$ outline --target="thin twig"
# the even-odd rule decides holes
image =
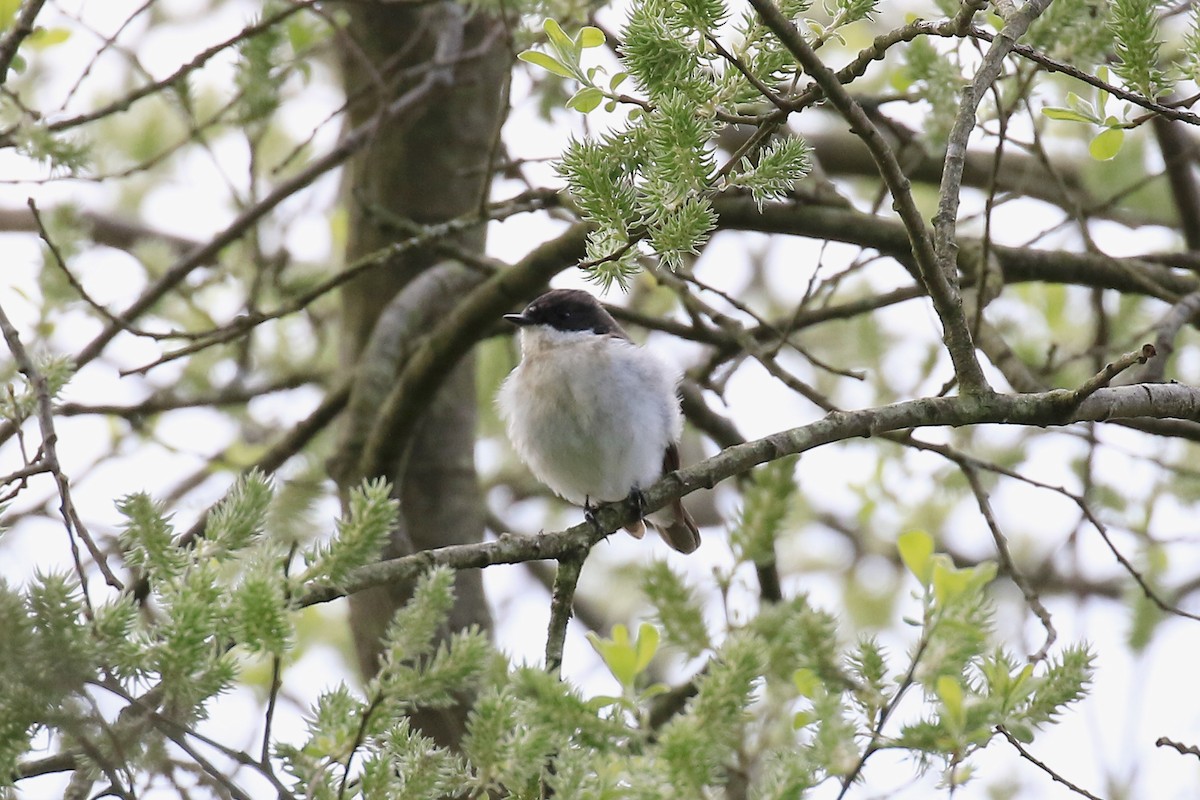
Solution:
[[[1101,798],[1066,779],[1026,750],[1019,741],[1003,726],[997,726],[997,731],[1002,734],[1024,759],[1035,765],[1049,776],[1056,782],[1065,786],[1070,790],[1090,800],[1103,800]]]
[[[1164,736],[1157,739],[1155,743],[1156,747],[1169,747],[1174,749],[1184,755],[1193,755],[1200,759],[1200,748],[1195,745],[1187,745]]]
[[[53,406],[47,380],[34,365],[16,329],[0,306],[0,329],[21,373],[25,376],[37,399],[37,417],[42,437],[42,460],[55,479],[60,500],[60,510],[71,547],[77,575],[89,616],[92,612],[87,579],[77,547],[76,536],[82,540],[108,584],[121,592],[125,587],[111,570],[104,554],[96,544],[79,516],[72,500],[68,479],[61,467],[57,453],[57,435],[53,420]]]
[[[1167,363],[1175,348],[1175,338],[1184,325],[1196,320],[1200,317],[1200,291],[1193,291],[1178,300],[1153,328],[1155,335],[1154,346],[1159,358],[1147,363],[1138,376],[1138,382],[1159,382],[1163,380]]]
[[[1074,391],[1072,395],[1072,402],[1076,404],[1080,403],[1101,388],[1108,386],[1117,375],[1136,364],[1144,364],[1157,354],[1154,345],[1147,343],[1140,350],[1127,353],[1112,362],[1107,364],[1100,371]]]
[[[51,237],[43,221],[41,213],[36,204],[34,198],[30,197],[26,202],[31,213],[39,236],[50,252],[54,262],[60,269],[71,286],[87,304],[95,310],[110,323],[135,336],[156,339],[172,338],[172,334],[156,333],[139,329],[115,315],[90,295],[80,281],[70,270],[64,256]]]
[[[1008,546],[1007,541],[994,516],[987,493],[980,480],[977,469],[974,465],[964,462],[959,462],[960,469],[967,479],[981,513],[994,540],[1001,565],[1020,590],[1030,608],[1041,622],[1046,632],[1046,638],[1041,648],[1028,658],[1031,663],[1043,661],[1057,638],[1057,632],[1053,624],[1050,614],[1036,592],[1017,568]]]
[[[795,27],[771,0],[750,0],[752,6],[804,69],[821,87],[832,103],[868,147],[893,198],[893,206],[903,222],[922,282],[931,298],[943,329],[943,340],[953,363],[958,382],[965,393],[987,394],[991,391],[977,358],[956,286],[950,274],[943,270],[923,216],[912,195],[910,183],[890,146],[856,100],[848,92]]]

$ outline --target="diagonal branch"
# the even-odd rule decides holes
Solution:
[[[728,448],[717,455],[665,477],[644,491],[641,504],[628,500],[603,506],[595,512],[596,525],[586,522],[562,531],[534,536],[502,535],[498,540],[476,544],[447,546],[359,568],[342,586],[311,585],[296,593],[298,607],[327,601],[372,587],[409,579],[439,564],[456,569],[476,569],[496,564],[565,558],[595,544],[613,531],[685,495],[778,458],[844,440],[921,427],[941,426],[958,427],[990,423],[1047,427],[1086,421],[1105,421],[1135,418],[1175,418],[1200,420],[1200,388],[1166,384],[1151,384],[1100,389],[1076,406],[1071,390],[1054,390],[1044,393],[939,397],[918,399],[871,409],[833,412],[815,422]],[[1200,618],[1168,605],[1167,612],[1191,618]]]
[[[33,33],[35,20],[45,4],[45,0],[27,0],[23,7],[5,36],[0,41],[0,86],[7,82],[8,72],[22,42]]]
[[[957,288],[949,273],[939,268],[939,261],[924,220],[912,196],[910,183],[888,143],[857,102],[840,83],[837,75],[825,64],[795,27],[770,0],[750,0],[751,4],[770,28],[825,93],[828,98],[868,147],[893,198],[893,206],[904,224],[921,279],[932,300],[943,329],[943,340],[952,360],[956,377],[963,393],[982,394],[991,392],[978,361]]]
[[[934,221],[934,249],[940,269],[948,277],[955,274],[957,256],[956,225],[969,138],[975,127],[978,107],[986,91],[998,78],[1006,57],[1037,16],[1049,5],[1050,0],[1032,0],[1023,6],[1020,12],[1011,16],[986,53],[970,85],[963,87],[957,116],[948,138],[945,161],[939,193],[939,206]]]
[[[442,64],[424,74],[422,80],[365,123],[348,132],[337,145],[293,176],[283,181],[258,202],[242,211],[227,227],[208,241],[185,254],[119,316],[127,322],[144,313],[197,268],[213,259],[220,251],[243,235],[259,220],[281,203],[340,165],[372,140],[386,122],[397,120],[413,122],[419,119],[418,110],[436,98],[453,80],[453,64]],[[109,324],[76,356],[76,367],[81,366],[96,358],[121,329],[117,324]],[[461,54],[460,60],[478,57],[481,48]]]

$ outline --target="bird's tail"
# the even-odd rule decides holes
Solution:
[[[688,554],[696,550],[700,544],[700,534],[694,521],[678,499],[671,504],[650,516],[649,520],[660,535],[672,548],[681,553]]]

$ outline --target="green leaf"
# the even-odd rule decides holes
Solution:
[[[622,686],[632,687],[637,674],[637,652],[630,642],[627,627],[622,624],[616,624],[613,629],[611,639],[604,639],[593,632],[588,633],[589,641],[608,667],[610,671]]]
[[[636,657],[636,670],[638,674],[644,671],[656,653],[660,639],[660,634],[657,628],[649,623],[643,622],[639,628],[635,651]]]
[[[616,90],[629,76],[628,72],[621,71],[613,75],[609,85],[610,91],[615,92]]]
[[[1070,121],[1088,123],[1094,123],[1094,120],[1078,112],[1071,109],[1059,107],[1043,107],[1041,111],[1043,115],[1051,119],[1066,121]]]
[[[949,558],[944,555],[938,555],[932,559],[933,566],[932,573],[932,583],[936,601],[940,604],[944,604],[961,596],[966,592],[971,582],[973,571],[954,568]]]
[[[1114,126],[1103,131],[1094,138],[1089,145],[1089,152],[1096,161],[1107,161],[1113,159],[1119,152],[1123,144],[1124,136],[1124,129]]]
[[[604,94],[598,87],[584,87],[577,92],[567,101],[566,106],[574,109],[586,114],[598,107],[604,101]]]
[[[562,60],[569,63],[578,63],[578,49],[574,41],[567,36],[557,21],[552,18],[547,18],[543,24],[543,29],[552,45]]]
[[[621,697],[606,695],[597,695],[586,700],[586,706],[590,709],[597,711],[601,710],[607,707],[620,704],[623,701]]]
[[[800,695],[807,698],[811,698],[815,696],[821,686],[820,678],[814,670],[806,667],[798,669],[793,673],[792,681]]]
[[[1099,118],[1092,104],[1073,92],[1068,92],[1066,96],[1067,105],[1071,108],[1076,110],[1091,120],[1098,120]]]
[[[1034,734],[1031,727],[1023,723],[1009,723],[1006,727],[1009,733],[1019,741],[1025,744],[1031,744],[1034,738]]]
[[[910,531],[900,535],[897,540],[897,548],[904,564],[923,585],[929,585],[932,571],[932,558],[934,547],[933,539],[929,534],[923,531]]]
[[[575,40],[576,45],[582,48],[592,48],[601,46],[605,43],[606,39],[604,32],[598,28],[590,26],[585,26],[579,32]]]
[[[26,41],[29,46],[36,50],[40,50],[64,43],[71,37],[72,31],[66,28],[38,28],[30,35]]]
[[[957,677],[944,675],[937,679],[935,691],[945,707],[948,717],[960,728],[965,720],[964,705],[964,695],[962,686]]]
[[[517,55],[519,59],[526,62],[540,67],[556,75],[569,78],[574,77],[571,71],[552,56],[535,50],[526,50]]]

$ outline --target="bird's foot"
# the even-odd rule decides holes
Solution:
[[[585,519],[595,530],[599,534],[604,533],[596,517],[596,511],[599,507],[590,503],[590,497],[586,497],[583,506]]]
[[[645,499],[641,489],[635,486],[631,490],[629,497],[633,502],[638,515],[639,520],[644,520],[645,516]]]

